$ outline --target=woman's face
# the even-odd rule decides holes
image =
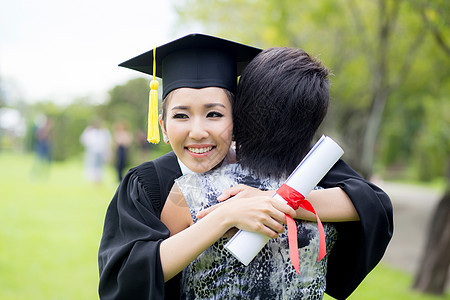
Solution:
[[[232,108],[231,103],[223,89],[215,87],[210,87],[201,89],[181,88],[176,90],[164,101],[169,101],[167,104],[166,121],[159,120],[163,133],[177,156],[188,168],[197,173],[202,173],[210,170],[219,164],[225,157],[231,144],[233,124],[232,119]]]

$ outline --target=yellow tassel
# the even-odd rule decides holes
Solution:
[[[159,143],[160,139],[158,123],[158,95],[157,90],[160,83],[155,79],[156,69],[156,58],[155,60],[156,52],[156,47],[153,52],[153,79],[150,83],[149,105],[148,120],[148,134],[147,138],[148,142],[154,143],[155,144]]]

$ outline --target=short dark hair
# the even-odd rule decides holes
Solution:
[[[261,176],[272,176],[277,177],[289,175],[310,149],[312,140],[316,131],[325,117],[329,103],[329,70],[319,61],[300,49],[284,47],[268,48],[254,58],[242,73],[237,89],[236,98],[233,108],[234,130],[234,135],[236,143],[237,159],[243,167],[248,168]]]

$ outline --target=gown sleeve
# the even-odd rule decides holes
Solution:
[[[146,181],[155,183],[156,191],[150,190],[148,186],[144,186],[136,168],[129,171],[118,188],[107,210],[102,237],[99,250],[99,269],[100,273],[99,292],[100,299],[162,299],[164,295],[164,279],[159,254],[160,243],[169,236],[169,229],[159,220],[161,207],[161,203],[152,203],[150,193],[159,193],[158,187],[159,179],[152,161],[145,164]]]
[[[366,276],[379,262],[383,256],[393,233],[393,213],[392,204],[387,194],[375,185],[365,180],[343,161],[339,160],[323,179],[319,185],[325,188],[336,187],[342,188],[350,198],[360,217],[360,221],[352,222],[335,223],[338,233],[338,238],[334,247],[330,254],[328,262],[326,294],[338,299],[345,299],[353,292]]]

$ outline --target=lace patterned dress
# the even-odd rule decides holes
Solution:
[[[319,241],[317,223],[297,220],[298,240],[300,263],[300,271],[298,276],[290,261],[287,233],[286,229],[277,239],[271,239],[247,267],[231,255],[224,247],[229,238],[222,238],[206,250],[187,267],[183,272],[181,287],[182,299],[322,299],[326,286],[326,275],[328,254],[318,263],[318,245]],[[241,168],[239,164],[231,164],[202,174],[187,174],[176,180],[188,204],[194,223],[198,221],[195,216],[201,210],[218,203],[216,199],[225,189],[241,183],[264,190],[276,190],[285,180],[276,180],[269,178],[259,178],[247,170]],[[334,226],[329,223],[323,223],[326,237],[327,253],[331,251],[337,237],[337,232]]]

